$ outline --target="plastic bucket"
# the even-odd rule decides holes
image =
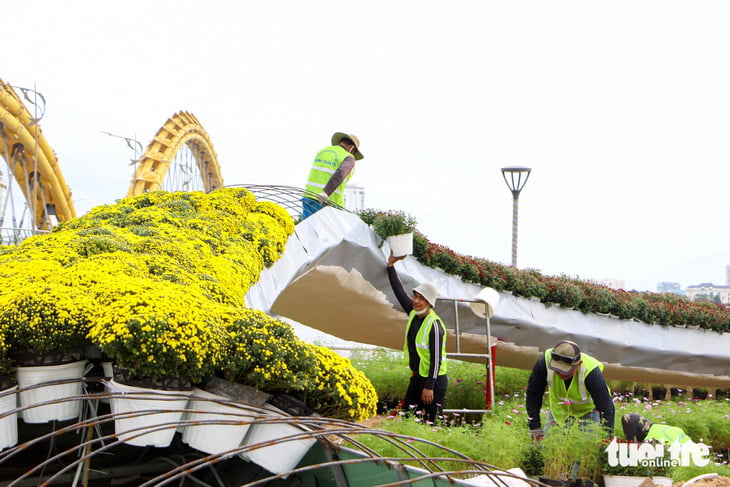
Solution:
[[[17,408],[17,385],[0,392],[0,450],[11,447],[16,445],[18,440],[17,417],[17,413],[14,412],[5,416],[4,414]]]
[[[16,368],[16,376],[19,389],[19,400],[21,408],[20,416],[27,423],[44,423],[55,420],[62,421],[77,418],[81,412],[82,399],[62,401],[64,399],[73,396],[80,396],[83,391],[81,379],[86,372],[87,360],[82,360],[64,364],[54,365],[20,366]],[[51,384],[26,390],[21,389],[47,382],[55,382],[70,379],[79,379],[78,381],[61,384]],[[38,406],[34,405],[49,401],[56,401],[55,403]]]
[[[210,454],[219,454],[239,447],[250,428],[250,424],[233,424],[234,421],[249,422],[253,420],[255,413],[242,406],[236,408],[235,403],[223,404],[214,401],[228,401],[225,397],[214,394],[198,388],[194,388],[185,422],[201,422],[207,424],[188,424],[183,428],[182,441],[197,450]],[[223,422],[215,425],[216,421]]]
[[[391,236],[386,239],[390,248],[390,249],[395,257],[410,255],[413,253],[413,233]]]
[[[244,446],[251,446],[272,441],[277,442],[271,445],[250,450],[241,454],[240,457],[256,464],[275,474],[282,474],[294,469],[316,441],[314,438],[309,438],[297,440],[283,440],[284,437],[305,433],[307,429],[288,422],[272,423],[262,423],[256,422],[251,427],[244,441]],[[264,409],[268,410],[267,417],[292,417],[270,404],[265,404]]]
[[[174,436],[178,424],[181,420],[192,391],[171,391],[129,386],[112,380],[107,382],[107,388],[112,395],[110,399],[111,410],[115,417],[115,431],[121,442],[135,446],[145,446],[166,447],[170,445]],[[145,414],[132,415],[141,412]]]

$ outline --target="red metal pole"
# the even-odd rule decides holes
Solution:
[[[496,369],[495,365],[496,361],[496,344],[491,346],[491,360],[487,363],[488,371],[491,371],[491,374],[487,373],[486,376],[486,402],[485,409],[490,410],[492,409],[493,399],[492,395],[493,385],[496,384]]]

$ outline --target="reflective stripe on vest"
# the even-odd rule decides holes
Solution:
[[[586,389],[585,380],[589,373],[596,368],[603,370],[603,365],[599,361],[585,353],[581,353],[582,362],[572,379],[570,385],[566,391],[565,382],[553,371],[549,367],[553,349],[548,349],[545,354],[545,360],[547,371],[547,380],[549,391],[549,396],[550,409],[557,422],[564,422],[568,416],[581,417],[595,409],[595,403]]]
[[[678,440],[681,445],[691,440],[682,429],[678,427],[660,424],[653,424],[647,433],[645,440],[655,440],[661,443],[671,444]]]
[[[429,349],[429,335],[435,321],[437,320],[443,331],[444,340],[441,344],[435,343],[436,350],[440,350],[441,360],[437,375],[443,375],[447,373],[446,349],[446,328],[442,321],[435,312],[431,309],[422,324],[416,335],[415,344],[419,360],[419,375],[427,378],[430,370],[431,360]],[[406,365],[410,364],[409,357],[410,359],[407,339],[409,330],[414,319],[417,315],[414,309],[409,315],[409,320],[407,324],[404,345],[404,361]],[[439,337],[436,332],[436,341]]]
[[[318,194],[324,189],[331,177],[341,165],[345,158],[352,155],[341,146],[337,145],[328,147],[318,152],[312,165],[305,190],[314,194]],[[342,184],[330,195],[330,201],[340,206],[344,206],[344,189],[347,183],[354,173],[354,168],[346,177]]]

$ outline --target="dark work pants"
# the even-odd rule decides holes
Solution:
[[[422,411],[423,419],[432,423],[440,416],[444,405],[448,381],[448,377],[444,374],[437,377],[434,387],[434,401],[429,405],[424,405],[421,399],[421,395],[426,378],[418,375],[412,376],[406,392],[403,409],[406,411]]]

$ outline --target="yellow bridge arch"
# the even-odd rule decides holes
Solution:
[[[159,130],[138,163],[128,191],[127,196],[132,196],[147,192],[160,190],[174,158],[177,153],[185,144],[194,156],[205,190],[209,191],[223,186],[223,180],[215,151],[207,133],[194,115],[185,111],[181,111],[172,116]]]
[[[20,98],[12,87],[0,78],[0,156],[5,159],[13,177],[17,182],[25,198],[34,219],[33,224],[34,228],[40,230],[49,230],[53,225],[51,217],[55,216],[59,222],[70,220],[76,216],[70,190],[64,179],[56,156],[41,131],[37,118],[32,117]]]

